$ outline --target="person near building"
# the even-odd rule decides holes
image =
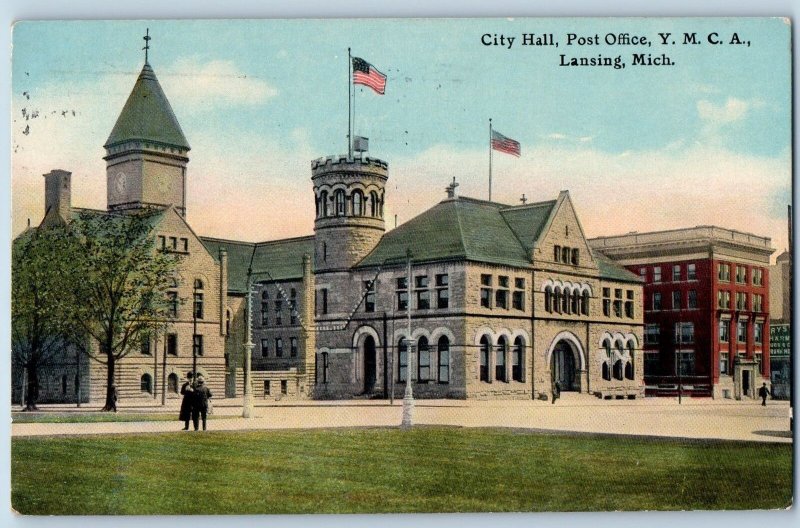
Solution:
[[[556,400],[560,397],[561,388],[560,383],[559,381],[556,381],[553,386],[552,393],[552,403],[554,404]]]
[[[190,421],[192,417],[192,405],[194,388],[193,387],[193,374],[191,371],[186,374],[187,381],[182,386],[180,392],[183,397],[179,414],[179,420],[184,422],[184,426],[183,430],[188,430]]]
[[[192,415],[194,430],[197,431],[199,427],[199,419],[202,418],[202,422],[203,430],[206,430],[206,426],[209,403],[209,399],[212,397],[212,393],[204,383],[204,377],[198,374],[195,378],[196,383],[193,392]]]
[[[767,395],[772,395],[766,385],[766,382],[764,382],[758,392],[759,395],[762,399],[762,406],[766,406]]]

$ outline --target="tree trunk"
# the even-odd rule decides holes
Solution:
[[[103,407],[102,411],[116,411],[116,394],[117,390],[114,383],[115,367],[115,358],[112,352],[106,352],[107,364],[107,386],[105,406]]]
[[[26,402],[25,411],[34,411],[38,410],[37,404],[39,393],[38,370],[36,362],[30,362],[26,365],[27,377],[26,397],[25,395]]]

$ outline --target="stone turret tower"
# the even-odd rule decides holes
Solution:
[[[388,165],[383,160],[367,157],[348,158],[342,156],[316,159],[312,164],[312,179],[316,203],[315,238],[315,272],[346,270],[356,264],[368,254],[378,243],[385,231],[384,214],[384,199],[385,185],[388,178]]]
[[[190,147],[151,66],[145,62],[131,93],[121,112],[111,133],[105,144],[107,168],[107,197],[109,210],[120,210],[167,206],[173,203],[180,214],[185,216],[186,178],[186,169]]]

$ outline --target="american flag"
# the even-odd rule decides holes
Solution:
[[[491,148],[520,158],[521,152],[520,143],[497,132],[492,129],[491,138]]]
[[[382,95],[385,94],[386,76],[380,72],[368,62],[358,57],[352,57],[353,77],[353,83],[365,85],[371,88],[377,93]]]

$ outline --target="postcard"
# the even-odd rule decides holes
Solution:
[[[459,19],[21,21],[14,26],[12,80],[12,256],[10,370],[12,507],[24,515],[540,512],[647,510],[772,510],[792,507],[793,410],[791,404],[792,136],[791,21],[778,18],[487,18]]]

